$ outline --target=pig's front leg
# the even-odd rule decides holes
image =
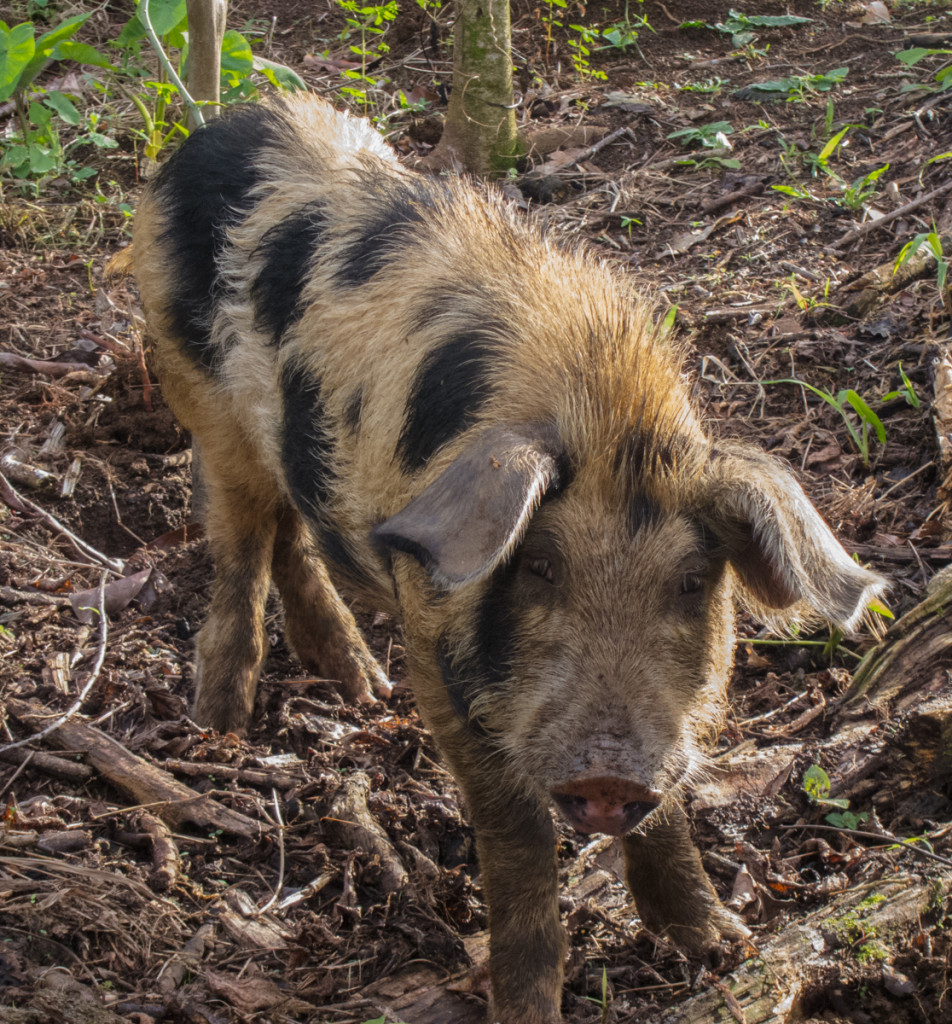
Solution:
[[[546,803],[513,792],[511,781],[505,778],[497,750],[454,723],[441,746],[464,793],[469,817],[475,828],[482,883],[489,912],[491,1000],[489,1021],[493,1024],[558,1024],[562,1019],[560,1009],[566,939],[559,917],[556,836],[551,816]]]
[[[722,939],[739,939],[751,935],[740,918],[722,905],[703,867],[699,853],[691,839],[688,821],[681,806],[674,804],[658,811],[648,822],[644,830],[627,835],[622,839],[628,885],[645,926],[656,933],[666,935],[687,951],[698,954],[714,950]]]

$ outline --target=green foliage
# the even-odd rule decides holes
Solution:
[[[826,93],[843,82],[849,71],[848,67],[839,67],[822,74],[793,76],[775,80],[754,83],[737,90],[734,95],[739,99],[752,102],[767,102],[783,100],[790,102],[804,102],[810,93]]]
[[[810,23],[813,19],[791,15],[772,16],[760,15],[747,15],[731,8],[726,21],[713,24],[701,21],[682,22],[680,28],[705,28],[730,36],[733,47],[741,48],[749,45],[756,40],[757,34],[754,29],[765,28],[790,27]]]
[[[361,40],[350,44],[349,51],[360,59],[360,68],[351,68],[340,71],[346,84],[340,88],[340,93],[365,109],[373,105],[372,92],[386,82],[369,75],[370,66],[380,61],[389,51],[389,46],[383,37],[398,14],[397,0],[390,0],[378,5],[361,5],[358,0],[334,0],[345,15],[345,26],[339,38],[345,42],[357,33]]]
[[[898,366],[899,372],[903,385],[901,389],[894,390],[887,393],[882,396],[882,401],[886,402],[900,397],[904,398],[907,404],[913,408],[919,409],[922,403],[915,391],[914,386],[903,370],[900,362]]]
[[[938,56],[946,58],[952,56],[952,49],[934,49],[919,47],[915,47],[894,54],[906,67],[911,67],[927,57]],[[952,64],[947,59],[934,77],[935,86],[919,86],[935,93],[952,87]]]
[[[868,466],[870,451],[870,429],[882,445],[886,443],[886,431],[880,419],[863,398],[854,389],[841,389],[836,396],[799,379],[779,379],[763,382],[767,384],[775,384],[784,383],[798,385],[811,391],[832,407],[840,414],[847,428],[852,441],[863,460],[864,466]],[[850,409],[859,418],[859,428],[852,421]]]
[[[858,211],[879,191],[877,183],[882,175],[891,167],[888,163],[881,167],[854,181],[852,185],[845,187],[841,200],[844,206],[853,211]]]
[[[20,133],[0,138],[0,170],[20,180],[64,176],[76,183],[95,174],[93,169],[80,167],[68,154],[78,146],[91,144],[100,148],[113,148],[118,144],[100,132],[98,115],[90,114],[83,117],[68,94],[57,90],[33,89],[32,99],[26,94],[37,78],[52,61],[71,59],[83,64],[111,68],[109,61],[91,46],[77,42],[72,38],[91,15],[81,14],[67,19],[38,37],[32,21],[11,27],[0,21],[0,101],[13,98]],[[60,138],[63,127],[79,129],[65,145]]]
[[[893,270],[894,274],[910,259],[920,251],[923,247],[927,247],[936,260],[936,268],[937,286],[943,302],[947,304],[946,286],[948,278],[949,262],[943,250],[942,241],[934,227],[932,231],[918,234],[902,248],[896,261]]]
[[[733,127],[729,122],[719,121],[675,131],[665,137],[669,140],[677,140],[684,146],[699,144],[706,148],[731,148],[726,136],[733,133]]]

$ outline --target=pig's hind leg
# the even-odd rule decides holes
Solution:
[[[667,936],[688,952],[698,954],[713,951],[722,939],[740,939],[751,934],[740,918],[722,905],[702,865],[700,855],[691,838],[688,821],[681,807],[674,805],[663,808],[649,820],[644,830],[627,835],[622,839],[627,882],[644,925],[650,930]]]
[[[351,613],[338,594],[299,512],[289,504],[280,510],[273,552],[272,573],[281,595],[285,613],[285,625],[288,641],[305,667],[323,677],[336,682],[345,699],[366,702],[374,701],[374,690],[381,695],[388,695],[390,687],[386,677],[367,648]]]
[[[215,565],[215,578],[209,615],[197,638],[196,667],[196,691],[193,716],[200,725],[226,732],[245,733],[251,718],[260,669],[266,653],[265,606],[270,586],[270,568],[275,529],[274,502],[251,486],[252,475],[240,458],[219,446],[214,453],[220,457],[202,460],[207,503],[205,525]]]

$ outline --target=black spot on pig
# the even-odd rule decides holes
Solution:
[[[355,435],[359,434],[362,411],[363,393],[361,388],[357,388],[351,396],[343,411],[343,422]]]
[[[281,384],[283,407],[282,461],[292,498],[303,514],[310,519],[319,518],[331,496],[334,478],[333,463],[333,442],[326,420],[326,413],[319,380],[295,363],[288,363],[282,371]]]
[[[263,178],[254,161],[260,152],[276,145],[281,119],[274,111],[258,106],[238,107],[195,132],[187,144],[178,150],[160,172],[156,190],[165,213],[165,228],[161,235],[164,254],[173,270],[173,286],[168,305],[172,331],[182,342],[188,355],[208,370],[215,368],[217,354],[209,336],[215,309],[222,292],[217,262],[226,245],[226,228],[240,221],[249,208],[248,195]]]
[[[370,212],[359,233],[343,250],[335,277],[342,286],[355,287],[365,284],[390,263],[398,259],[411,247],[414,236],[426,222],[441,196],[449,194],[445,186],[423,180],[416,182],[407,182],[400,180],[372,180],[368,178],[366,204]]]
[[[491,394],[491,375],[493,367],[493,348],[483,332],[471,331],[456,334],[428,353],[421,363],[410,387],[404,419],[396,450],[403,466],[409,473],[421,469],[437,450],[471,425],[476,415]]]
[[[273,344],[280,345],[286,333],[304,314],[305,308],[300,296],[311,272],[310,263],[316,250],[323,240],[326,227],[326,215],[320,203],[311,202],[292,213],[266,232],[259,246],[259,251],[266,260],[250,288],[254,308],[254,325],[257,330],[270,334]]]

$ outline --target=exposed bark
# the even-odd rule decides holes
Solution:
[[[64,749],[84,752],[89,763],[104,777],[139,804],[144,805],[174,828],[187,821],[200,826],[216,828],[251,839],[256,839],[269,827],[223,806],[208,796],[197,793],[148,762],[134,755],[116,741],[98,730],[79,722],[67,721],[50,734],[47,741]],[[28,721],[42,711],[23,701],[7,700],[7,707],[17,718]]]
[[[206,120],[217,115],[220,98],[220,82],[221,48],[226,26],[227,0],[186,0],[189,32],[189,45],[187,85],[191,97],[197,102],[203,103],[203,113]],[[189,126],[192,130],[196,125],[190,122]]]
[[[438,145],[426,162],[433,168],[445,167],[481,175],[501,174],[513,167],[520,152],[513,101],[510,13],[508,0],[457,0],[454,33],[453,84],[443,135]]]
[[[842,978],[845,964],[850,962],[869,965],[883,960],[892,946],[946,900],[952,887],[952,878],[931,879],[902,874],[842,894],[830,904],[781,930],[718,987],[705,991],[651,1019],[653,1024],[718,1024],[742,1020],[749,1024],[790,1024],[801,1019],[800,1002],[814,989]]]

